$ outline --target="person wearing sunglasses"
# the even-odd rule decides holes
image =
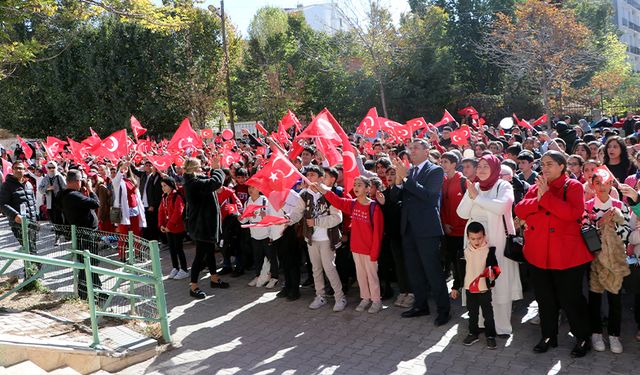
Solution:
[[[47,172],[38,186],[38,191],[44,196],[45,200],[48,217],[53,224],[63,224],[63,218],[62,209],[59,197],[60,197],[60,193],[66,189],[66,185],[65,178],[57,171],[57,165],[55,161],[49,161],[46,166]],[[55,245],[57,246],[60,240],[60,236],[56,232]]]

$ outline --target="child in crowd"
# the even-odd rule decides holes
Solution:
[[[278,264],[277,259],[270,244],[269,234],[271,230],[267,227],[250,227],[251,239],[251,245],[253,252],[254,260],[255,278],[250,281],[249,286],[263,287],[266,283],[266,288],[272,288],[278,283]],[[242,223],[259,223],[265,215],[268,207],[268,203],[267,198],[260,194],[259,189],[249,185],[248,189],[249,197],[245,204],[244,211],[250,206],[261,206],[254,210],[254,215],[241,220]],[[269,277],[264,279],[259,277],[261,272],[265,257],[270,263],[270,273]]]
[[[468,223],[467,230],[468,247],[463,251],[466,262],[466,267],[464,279],[464,288],[466,292],[466,301],[469,317],[469,333],[463,341],[464,345],[469,346],[479,341],[479,329],[478,324],[480,307],[484,318],[485,333],[487,348],[496,349],[496,332],[492,306],[491,289],[495,284],[495,280],[500,273],[495,254],[495,247],[488,247],[483,224],[476,222]],[[452,291],[452,297],[456,298],[458,294]]]
[[[365,177],[356,177],[353,189],[356,199],[341,198],[322,185],[318,184],[313,185],[323,194],[329,203],[343,212],[351,216],[351,248],[356,268],[356,274],[362,300],[355,310],[361,312],[368,308],[368,313],[378,313],[382,308],[379,281],[377,271],[383,232],[384,220],[380,206],[368,197],[371,189],[371,180]]]

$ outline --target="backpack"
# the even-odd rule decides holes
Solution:
[[[369,218],[371,227],[373,228],[374,223],[373,220],[373,216],[375,211],[375,207],[377,204],[378,203],[374,200],[372,200],[372,201],[369,205]],[[356,202],[355,198],[352,202],[351,211],[354,209]]]

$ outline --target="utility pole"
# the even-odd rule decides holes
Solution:
[[[227,97],[230,127],[233,132],[235,138],[235,127],[233,107],[232,100],[232,95],[230,77],[230,67],[228,49],[227,41],[226,36],[226,19],[224,11],[224,0],[220,0],[220,13],[218,13],[214,6],[209,5],[209,10],[217,14],[221,17],[222,37],[224,56],[224,61],[226,68],[226,73],[225,71]]]

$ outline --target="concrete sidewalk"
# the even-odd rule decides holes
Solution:
[[[329,304],[316,312],[307,308],[314,295],[313,289],[303,289],[301,300],[290,302],[275,298],[278,288],[271,290],[247,286],[251,276],[246,275],[237,279],[224,278],[232,284],[228,290],[212,290],[205,279],[200,286],[209,296],[204,300],[193,300],[188,293],[188,280],[165,280],[173,341],[180,347],[161,354],[155,358],[124,370],[122,374],[361,374],[498,374],[507,373],[520,375],[565,373],[576,374],[640,374],[640,366],[636,366],[640,345],[633,339],[636,329],[631,310],[631,298],[624,298],[622,341],[626,352],[616,355],[609,352],[593,353],[582,359],[572,359],[569,354],[574,342],[568,334],[568,323],[563,323],[560,328],[559,347],[544,354],[534,354],[532,348],[540,338],[539,327],[522,321],[527,315],[531,295],[516,304],[513,316],[514,334],[510,339],[498,339],[498,350],[485,349],[484,339],[468,348],[461,344],[467,332],[465,310],[456,302],[452,310],[454,318],[446,326],[435,328],[433,322],[434,316],[404,319],[399,316],[403,309],[391,306],[393,300],[385,301],[385,309],[378,314],[358,313],[353,310],[359,301],[357,290],[350,291],[348,308],[342,313],[333,313]],[[171,268],[168,250],[161,250],[166,275]],[[194,251],[192,246],[186,245],[188,261],[192,259]]]

